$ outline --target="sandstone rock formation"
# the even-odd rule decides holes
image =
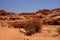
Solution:
[[[11,22],[14,22],[13,25],[16,21],[20,23],[21,22],[29,21],[30,20],[36,18],[36,19],[34,20],[39,19],[39,23],[40,22],[43,24],[49,24],[58,25],[56,24],[60,25],[60,8],[55,8],[57,9],[48,10],[50,9],[37,10],[39,11],[29,13],[25,12],[27,13],[21,13],[19,14],[11,12],[7,12],[3,10],[0,10],[0,21],[6,21],[7,23]],[[10,23],[10,24],[11,24],[12,23]],[[18,24],[18,23],[17,22],[17,24]]]

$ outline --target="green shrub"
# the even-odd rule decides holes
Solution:
[[[29,35],[31,35],[37,32],[40,32],[38,31],[42,28],[39,26],[40,25],[32,22],[28,22],[27,26],[25,27],[26,33],[24,34]]]
[[[59,28],[58,26],[57,31],[60,35],[60,27]]]

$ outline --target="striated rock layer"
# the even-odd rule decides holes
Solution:
[[[56,25],[60,25],[60,8],[55,8],[57,9],[48,10],[50,9],[37,10],[39,11],[29,13],[25,12],[27,13],[18,13],[20,14],[12,12],[7,12],[3,10],[0,10],[0,21],[4,21],[10,24],[14,25],[16,24],[17,21],[17,25],[19,25],[25,22],[26,23],[28,21],[37,20],[42,24],[47,24]],[[15,24],[14,24],[14,23],[15,23]]]

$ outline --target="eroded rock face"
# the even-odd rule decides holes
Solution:
[[[35,12],[38,13],[42,13],[44,15],[48,15],[50,11],[49,9],[42,9],[44,10],[39,10]]]
[[[0,10],[0,15],[3,16],[4,16],[6,12],[4,10]]]
[[[54,25],[55,23],[58,23],[58,25],[60,25],[60,8],[52,9],[52,10],[49,10],[49,9],[43,9],[43,10],[39,10],[35,12],[31,12],[31,13],[20,13],[20,14],[17,14],[12,12],[7,12],[3,10],[0,10],[0,20],[2,20],[2,21],[16,21],[17,20],[17,21],[20,21],[23,20],[24,23],[25,21],[32,20],[32,19],[37,20],[38,19],[38,21],[40,21],[41,22],[42,21],[42,24],[53,24]],[[35,17],[36,19],[34,19]],[[15,24],[14,22],[13,24]],[[40,19],[40,20],[39,19]],[[31,21],[32,22],[32,21]],[[18,23],[17,24],[18,24]]]
[[[46,20],[49,21],[47,22],[48,24],[53,24],[53,25],[56,25],[56,24],[59,25],[60,22],[59,21],[60,21],[60,8],[54,9],[50,11],[50,13],[45,17],[45,22]],[[49,22],[49,23],[48,22]]]

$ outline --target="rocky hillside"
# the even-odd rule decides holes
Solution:
[[[50,10],[48,9],[39,10],[35,12],[26,13],[28,12],[24,13],[18,13],[20,14],[12,12],[8,12],[4,10],[0,10],[0,24],[3,24],[3,25],[7,24],[15,26],[15,27],[21,25],[26,25],[28,21],[29,22],[30,21],[31,22],[35,21],[39,22],[40,25],[47,25],[45,24],[52,25],[60,25],[60,8],[58,8]],[[2,25],[0,25],[0,26],[1,26]]]
[[[57,9],[48,10],[50,9],[37,10],[39,11],[29,13],[25,12],[27,13],[21,13],[19,14],[11,12],[7,12],[3,10],[0,10],[0,21],[12,22],[16,22],[16,21],[20,22],[33,20],[34,18],[38,20],[40,21],[38,22],[41,22],[43,24],[53,24],[58,25],[56,24],[60,25],[60,8],[55,8]]]

